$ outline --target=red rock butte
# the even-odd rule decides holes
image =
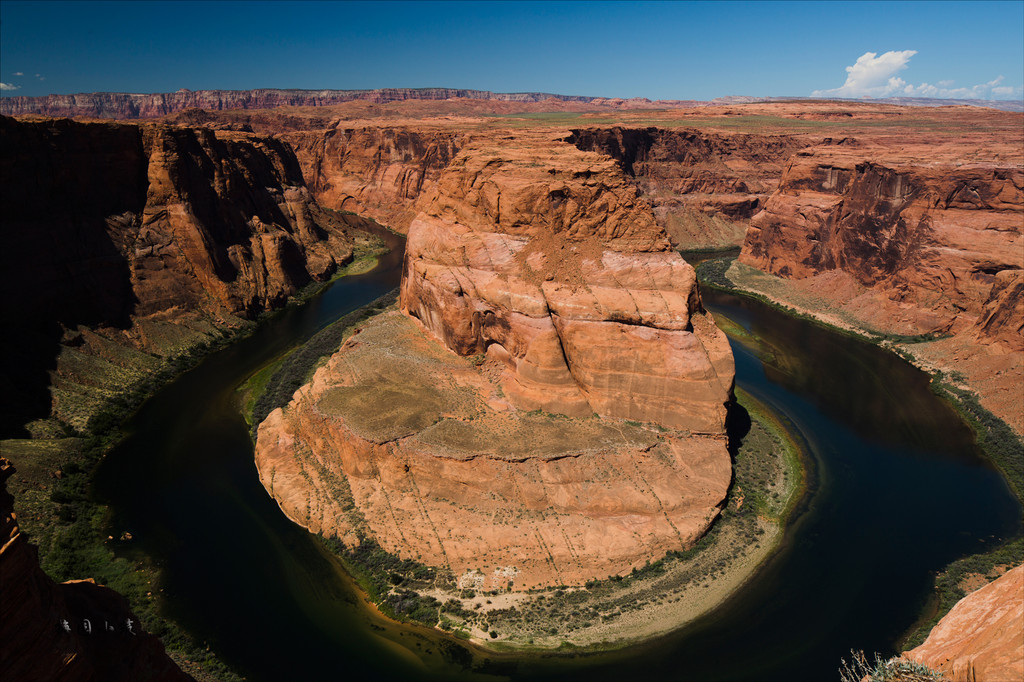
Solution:
[[[257,460],[262,480],[289,515],[310,527],[352,542],[368,536],[396,555],[451,569],[458,579],[482,587],[571,585],[626,572],[670,551],[691,547],[717,515],[732,477],[724,424],[735,369],[727,340],[702,308],[693,270],[671,247],[651,208],[611,158],[581,150],[549,133],[526,132],[508,140],[477,141],[461,150],[417,203],[418,213],[410,224],[401,295],[401,310],[370,323],[343,347],[285,409],[274,411],[258,430]]]

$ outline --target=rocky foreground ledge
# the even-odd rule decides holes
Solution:
[[[650,207],[611,159],[577,149],[548,133],[523,133],[511,144],[484,141],[463,149],[419,203],[419,214],[410,227],[399,312],[380,317],[347,342],[294,398],[259,426],[256,454],[261,480],[291,518],[350,546],[369,539],[395,555],[450,571],[461,587],[516,589],[579,584],[629,572],[672,551],[689,549],[717,516],[732,477],[724,423],[735,371],[727,340],[702,308],[693,269],[672,250]]]

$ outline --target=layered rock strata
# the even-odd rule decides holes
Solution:
[[[302,168],[310,190],[319,203],[332,208],[371,216],[392,229],[405,233],[415,213],[414,203],[421,193],[435,183],[441,171],[455,156],[463,143],[464,135],[453,131],[371,127],[355,128],[341,128],[337,121],[328,130],[288,133],[281,136],[293,149]]]
[[[658,422],[673,428],[721,434],[733,375],[732,357],[725,337],[703,313],[693,269],[671,250],[666,234],[656,224],[649,205],[611,160],[539,138],[517,153],[483,143],[459,156],[447,169],[410,227],[400,305],[450,348],[461,355],[485,353],[506,365],[502,388],[517,407],[581,416],[588,414]]]
[[[51,367],[62,340],[80,349],[88,338],[83,329],[109,329],[104,335],[116,345],[167,356],[198,328],[211,330],[240,317],[250,317],[282,303],[306,283],[327,277],[352,255],[351,217],[327,215],[310,197],[294,154],[282,141],[249,135],[157,125],[85,124],[64,120],[22,121],[0,117],[0,180],[5,194],[0,271],[3,280],[2,315],[19,321],[19,332],[3,339],[5,393],[12,406],[29,405],[37,416],[44,416],[49,402],[45,369]],[[97,345],[91,355],[105,355]]]
[[[897,308],[903,311],[894,321],[909,333],[959,332],[972,327],[1019,350],[1024,349],[1023,318],[1013,313],[1024,267],[1024,171],[1018,166],[941,164],[923,158],[886,160],[886,151],[861,147],[849,149],[829,145],[802,150],[791,159],[777,191],[751,223],[739,261],[781,277],[801,279],[838,269],[853,276],[859,284],[876,292],[875,299],[891,313]]]
[[[721,247],[741,244],[751,217],[759,211],[768,197],[777,187],[786,159],[805,143],[792,136],[712,133],[698,130],[649,128],[635,129],[618,127],[608,129],[594,128],[573,130],[568,140],[582,150],[604,153],[617,160],[627,174],[635,179],[645,198],[651,202],[658,222],[681,248]]]
[[[952,682],[1013,682],[1024,678],[1024,566],[1018,566],[987,585],[969,594],[956,604],[933,629],[924,643],[903,655],[941,672]]]
[[[128,118],[153,118],[192,108],[211,110],[240,109],[267,109],[281,107],[327,106],[355,100],[383,103],[411,100],[444,100],[459,98],[527,103],[546,101],[573,102],[610,101],[592,97],[559,95],[544,93],[496,93],[487,91],[445,88],[387,88],[370,90],[299,90],[295,89],[211,90],[194,91],[182,89],[172,93],[139,94],[135,93],[88,93],[34,97],[19,96],[0,99],[0,114],[9,115],[39,114],[49,116],[70,116],[123,119]],[[616,100],[620,104],[632,100]]]
[[[462,150],[419,203],[420,212],[410,225],[399,312],[377,319],[346,343],[284,409],[275,410],[259,428],[256,456],[262,482],[292,519],[351,544],[370,537],[394,554],[451,570],[461,585],[525,588],[579,583],[626,572],[670,550],[691,547],[717,514],[732,477],[724,421],[734,373],[728,342],[702,308],[692,268],[672,251],[650,208],[612,159],[580,151],[550,135],[525,134],[508,145],[477,143]]]
[[[925,368],[942,371],[978,393],[981,404],[1024,436],[1024,413],[1020,408],[1020,387],[1024,379],[1024,163],[1019,150],[994,137],[970,147],[909,144],[902,148],[875,148],[868,145],[823,145],[800,151],[792,157],[776,193],[769,198],[764,209],[752,220],[738,261],[791,282],[765,293],[788,303],[811,300],[816,312],[826,308],[844,324],[917,342],[903,347]],[[964,164],[958,159],[977,155],[979,162]]]
[[[28,542],[19,527],[11,496],[6,490],[6,480],[16,472],[8,460],[0,458],[0,621],[0,677],[6,680],[131,681],[140,680],[192,680],[167,657],[160,639],[148,633],[120,595],[89,580],[76,580],[56,585],[40,568],[36,548]]]

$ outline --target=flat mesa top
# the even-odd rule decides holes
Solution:
[[[411,319],[395,311],[370,320],[319,373],[313,382],[322,392],[316,407],[324,417],[342,420],[357,436],[379,444],[409,438],[407,445],[436,456],[458,459],[485,457],[515,461],[556,458],[625,449],[648,450],[660,442],[662,432],[633,423],[597,418],[572,418],[545,413],[516,411],[503,400],[496,378],[500,369],[482,358],[463,358],[440,347]]]

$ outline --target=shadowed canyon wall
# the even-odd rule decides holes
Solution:
[[[899,305],[907,333],[958,332],[973,327],[977,333],[1017,350],[1024,350],[1021,289],[1024,272],[1024,242],[1021,237],[1024,206],[1024,172],[1018,167],[969,166],[935,163],[925,159],[886,161],[885,150],[820,146],[799,152],[789,162],[779,188],[755,218],[745,241],[740,261],[781,277],[800,279],[838,269],[853,276],[860,285],[876,290],[879,301]]]
[[[306,283],[329,276],[338,264],[351,259],[353,241],[347,223],[358,224],[359,219],[325,213],[310,197],[294,154],[284,142],[271,138],[160,125],[86,124],[63,120],[24,121],[0,117],[0,185],[5,193],[0,264],[5,291],[1,308],[5,319],[19,319],[18,332],[3,339],[4,415],[15,423],[31,416],[45,416],[50,403],[48,369],[52,369],[60,341],[78,347],[89,340],[78,327],[108,330],[113,343],[161,355],[173,355],[180,336],[188,336],[187,323],[175,329],[166,325],[188,320],[207,332],[279,305]]]
[[[286,133],[280,137],[292,147],[301,166],[310,190],[320,204],[339,210],[349,211],[373,217],[390,228],[405,233],[416,212],[412,205],[422,192],[436,181],[442,171],[456,155],[464,140],[464,135],[454,131],[372,127],[343,129],[336,121],[330,130]]]

